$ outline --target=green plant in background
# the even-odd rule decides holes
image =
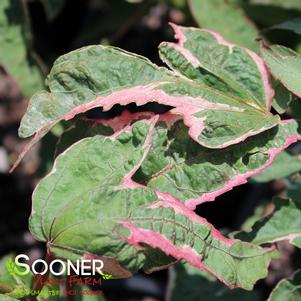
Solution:
[[[6,262],[7,271],[8,271],[10,275],[15,276],[15,275],[19,275],[20,273],[17,268],[14,262],[10,256]]]
[[[69,122],[70,126],[62,135],[56,149],[56,157],[51,172],[39,182],[33,194],[33,209],[30,219],[30,231],[36,239],[46,243],[48,253],[57,258],[77,260],[89,257],[105,259],[108,264],[104,266],[105,278],[120,278],[129,277],[141,269],[147,272],[163,269],[172,264],[173,281],[166,299],[174,301],[187,290],[198,296],[201,291],[213,300],[254,300],[256,293],[243,291],[252,289],[257,281],[267,276],[269,261],[278,255],[274,242],[286,240],[299,249],[301,245],[301,214],[299,200],[274,198],[275,208],[270,215],[256,221],[251,230],[228,236],[223,235],[206,220],[193,212],[197,205],[211,201],[238,185],[244,184],[251,176],[253,181],[268,181],[286,177],[300,170],[300,159],[291,152],[282,152],[301,138],[299,121],[276,114],[291,114],[293,101],[300,97],[301,56],[292,49],[278,45],[270,46],[267,39],[258,44],[260,30],[246,19],[252,6],[269,5],[279,7],[281,3],[262,1],[215,1],[193,0],[188,3],[201,29],[172,24],[176,42],[162,42],[159,47],[160,58],[169,67],[159,67],[143,57],[112,46],[87,46],[63,55],[56,60],[46,80],[47,90],[39,91],[32,97],[19,129],[20,138],[35,136],[20,156],[20,160],[31,147],[60,122]],[[169,112],[162,114],[148,112],[130,113],[126,111],[120,116],[110,119],[90,119],[82,115],[95,107],[109,112],[115,104],[126,105],[132,103],[140,105],[155,103],[171,107]],[[292,280],[282,280],[271,294],[269,300],[299,299],[300,295],[300,278],[297,272]],[[45,1],[50,18],[59,13],[59,8]],[[298,33],[298,21],[293,25],[277,25],[286,30],[291,28]],[[289,8],[300,9],[297,2],[290,1]],[[238,289],[231,292],[226,287]]]
[[[0,59],[0,63],[6,70],[10,74],[15,78],[20,86],[22,91],[25,95],[30,96],[38,89],[42,89],[43,85],[41,70],[38,65],[39,59],[37,55],[32,50],[32,39],[30,29],[30,23],[27,9],[24,1],[18,0],[14,1],[4,0],[0,4],[0,37],[1,41]]]

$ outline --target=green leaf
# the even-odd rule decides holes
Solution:
[[[189,0],[191,12],[199,26],[203,28],[207,28],[221,33],[227,40],[238,45],[244,46],[255,51],[259,49],[256,39],[258,36],[258,32],[255,26],[250,20],[248,20],[241,8],[234,4],[224,0]]]
[[[291,244],[295,246],[296,247],[301,249],[301,237],[298,237],[294,238],[291,242]]]
[[[0,301],[14,301],[18,300],[18,299],[10,297],[6,295],[1,295],[0,293]]]
[[[293,100],[294,99],[292,94],[280,83],[278,82],[274,82],[275,90],[275,95],[272,104],[273,108],[280,114],[284,114],[289,108],[289,106]]]
[[[108,136],[114,134],[113,128],[105,125],[105,121],[102,123],[97,124],[97,121],[93,120],[74,120],[70,126],[66,129],[60,137],[58,142],[56,146],[55,157],[61,153],[74,143],[82,139],[82,138],[91,137],[98,135]]]
[[[256,222],[250,232],[242,232],[235,236],[237,238],[254,243],[259,244],[263,244],[268,242],[272,242],[284,240],[288,240],[292,242],[297,238],[301,236],[301,203],[290,199],[286,199],[274,198],[275,208],[273,213],[262,219]]]
[[[277,156],[272,164],[267,168],[259,174],[253,177],[253,179],[257,182],[267,182],[287,177],[292,174],[295,173],[299,172],[301,169],[301,160],[299,157],[288,152],[282,152]]]
[[[298,200],[300,196],[301,189],[301,185],[300,176],[295,177],[297,178],[292,178],[286,179],[287,188],[286,190],[286,194],[288,198],[291,198],[295,200]]]
[[[101,258],[104,262],[104,271],[112,274],[114,278],[127,277],[141,268],[154,270],[165,267],[170,260],[161,260],[156,263],[154,257],[148,258],[150,248],[160,256],[182,259],[199,268],[209,271],[230,287],[242,287],[249,290],[259,278],[265,277],[270,258],[275,255],[272,249],[263,249],[251,244],[225,238],[211,225],[169,194],[160,192],[133,181],[132,177],[141,164],[155,140],[156,124],[159,117],[155,116],[147,120],[138,121],[131,126],[108,137],[98,135],[83,139],[71,146],[58,157],[52,171],[38,185],[33,195],[33,209],[30,221],[30,228],[33,235],[39,240],[47,242],[48,252],[56,257],[74,260],[81,258]]]
[[[301,34],[301,18],[297,18],[283,22],[279,24],[274,25],[266,30],[268,30],[279,29],[292,31],[298,34]]]
[[[290,278],[281,280],[273,290],[270,295],[268,299],[268,301],[281,301],[285,300],[290,301],[299,301],[301,297],[301,271],[299,270],[294,273],[294,275]]]
[[[22,120],[19,132],[20,137],[28,137],[36,133],[36,140],[46,133],[50,128],[61,120],[68,120],[79,114],[96,107],[102,107],[104,111],[110,110],[114,104],[124,105],[134,102],[138,105],[142,105],[148,102],[155,102],[173,107],[170,113],[182,117],[189,128],[189,135],[201,145],[212,148],[220,148],[243,141],[248,137],[259,133],[277,125],[279,121],[279,116],[274,116],[269,112],[273,95],[273,91],[269,83],[268,75],[262,60],[255,53],[236,46],[227,44],[218,34],[204,30],[183,28],[173,25],[179,40],[178,44],[163,43],[160,47],[161,56],[175,71],[157,67],[144,58],[113,47],[97,46],[90,46],[74,51],[59,58],[55,63],[47,79],[50,92],[42,91],[33,96],[26,113]],[[184,69],[182,63],[187,65]],[[203,54],[199,53],[201,49]]]
[[[2,0],[0,3],[0,42],[1,46],[0,51],[0,64],[5,68],[7,72],[15,78],[23,93],[27,96],[31,96],[35,92],[43,87],[43,79],[39,68],[33,56],[33,52],[30,48],[30,30],[28,22],[25,18],[25,1],[17,0]]]
[[[257,295],[256,292],[247,292],[240,289],[231,290],[222,285],[211,275],[185,263],[178,262],[175,266],[170,268],[169,275],[169,283],[166,301],[192,301],[199,300],[200,296],[206,296],[206,300],[215,301],[253,301],[257,299]]]
[[[252,4],[258,4],[274,6],[281,7],[287,9],[297,9],[301,10],[301,2],[298,0],[288,0],[284,1],[280,0],[250,0],[248,1]]]
[[[241,230],[244,231],[248,232],[251,231],[254,224],[265,215],[267,205],[268,204],[265,203],[261,204],[255,208],[251,216],[247,217],[241,226]],[[230,237],[233,237],[235,234],[236,233],[231,233]]]
[[[300,11],[296,10],[292,8],[291,9],[287,9],[283,7],[287,1],[282,1],[282,5],[273,5],[271,2],[274,0],[266,0],[258,1],[258,3],[253,3],[252,0],[238,0],[239,4],[243,9],[249,18],[254,22],[260,26],[260,28],[267,28],[277,24],[281,23],[290,19],[300,17]],[[286,37],[284,34],[284,40]]]
[[[283,46],[278,45],[274,45],[269,47],[262,47],[261,51],[264,59],[267,65],[274,77],[280,81],[287,89],[299,97],[301,97],[301,56],[297,53],[290,49]]]

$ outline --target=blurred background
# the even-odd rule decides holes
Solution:
[[[202,0],[189,6],[186,0],[153,1],[147,0],[0,0],[0,201],[0,257],[10,253],[27,253],[33,259],[44,257],[44,245],[37,242],[32,238],[28,230],[28,219],[31,208],[31,194],[38,180],[46,174],[52,166],[55,144],[62,131],[61,127],[56,127],[37,145],[33,148],[14,172],[9,174],[9,169],[28,141],[17,137],[18,127],[31,95],[44,87],[44,81],[54,61],[58,56],[80,47],[92,44],[113,45],[144,56],[159,65],[163,65],[159,58],[157,48],[161,41],[173,41],[173,33],[168,23],[171,22],[187,26],[205,27],[219,31],[233,42],[245,44],[256,51],[257,44],[256,39],[265,39],[266,43],[275,43],[287,46],[301,53],[301,27],[294,26],[291,30],[281,24],[289,20],[301,18],[301,0],[280,1],[276,0]],[[282,243],[278,245],[282,253],[281,258],[272,262],[268,278],[259,282],[254,292],[249,293],[238,290],[231,291],[204,273],[197,272],[191,268],[178,267],[148,275],[142,273],[125,280],[112,280],[105,282],[103,289],[107,300],[133,301],[138,300],[150,301],[161,300],[197,300],[265,300],[272,288],[281,278],[289,276],[300,263],[300,254],[290,244]],[[205,204],[197,208],[197,213],[206,218],[225,233],[248,228],[257,217],[271,212],[273,206],[270,201],[274,195],[280,194],[290,186],[292,193],[299,193],[293,188],[299,184],[301,165],[299,157],[300,146],[296,145],[289,151],[295,155],[296,173],[284,179],[275,179],[267,174],[251,180],[248,184],[238,187],[209,204]],[[276,104],[273,109],[287,117],[291,116],[300,118],[300,106],[291,94],[282,91],[282,98],[285,103]],[[232,28],[240,20],[235,17],[237,13],[243,18],[247,18],[251,28],[249,33],[244,34],[244,28]],[[123,109],[142,110],[133,106],[125,107],[114,106],[110,116],[120,114]],[[155,106],[146,108],[159,112],[165,108]],[[231,11],[224,10],[225,5],[229,5]]]

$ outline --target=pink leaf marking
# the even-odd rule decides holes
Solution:
[[[139,106],[143,105],[149,102],[156,102],[160,104],[169,105],[175,108],[169,112],[176,115],[182,116],[185,124],[189,129],[189,135],[198,143],[203,144],[198,140],[198,136],[205,127],[201,119],[192,115],[195,113],[204,110],[212,109],[217,110],[225,110],[230,109],[237,112],[244,112],[241,108],[231,106],[224,104],[212,103],[201,97],[181,96],[172,96],[167,94],[161,90],[155,88],[162,83],[158,83],[145,86],[139,86],[120,91],[114,92],[110,96],[99,97],[89,103],[78,106],[63,116],[62,119],[68,120],[73,118],[77,114],[85,112],[96,107],[103,107],[104,111],[110,110],[113,106],[113,105],[118,103],[122,105],[126,105],[132,102],[136,103]],[[232,141],[230,141],[224,145],[231,145]]]
[[[204,218],[199,216],[184,204],[180,201],[175,198],[171,195],[167,193],[162,192],[155,190],[155,191],[158,196],[158,198],[162,200],[155,203],[150,206],[150,208],[154,208],[162,206],[163,207],[172,207],[174,210],[176,214],[180,214],[186,217],[195,223],[198,223],[205,224],[211,227],[211,233],[213,237],[217,239],[230,246],[234,243],[235,243],[235,240],[228,239],[221,235],[221,233],[216,229]]]
[[[227,41],[218,33],[214,31],[206,29],[201,29],[201,31],[207,32],[214,36],[218,43],[228,47],[231,52],[233,47],[238,47],[245,50],[255,63],[262,76],[262,79],[264,87],[265,94],[266,106],[267,110],[270,111],[272,102],[274,95],[274,90],[272,87],[270,78],[268,73],[267,68],[262,58],[260,57],[254,52],[247,48],[233,44]],[[200,62],[184,45],[187,39],[183,32],[185,29],[191,30],[200,31],[200,29],[192,27],[184,27],[171,23],[170,24],[175,32],[175,38],[179,41],[176,43],[166,43],[174,47],[195,67],[200,66]]]
[[[185,259],[189,263],[194,266],[195,266],[201,270],[206,270],[213,274],[229,287],[234,288],[234,286],[226,281],[214,272],[205,267],[201,260],[201,256],[194,250],[188,246],[177,247],[170,241],[167,238],[160,234],[149,230],[141,229],[137,228],[129,222],[127,221],[121,223],[131,232],[130,237],[126,239],[128,243],[136,248],[141,248],[139,243],[145,243],[149,245],[153,248],[157,248],[161,249],[164,253],[173,257],[177,259]]]
[[[287,138],[283,146],[279,148],[273,148],[267,151],[269,158],[267,162],[259,168],[255,170],[240,175],[230,180],[221,188],[215,191],[211,192],[204,193],[201,197],[194,199],[190,199],[185,202],[186,206],[187,206],[191,209],[195,209],[197,205],[207,202],[214,201],[216,197],[228,191],[232,190],[233,187],[246,183],[248,178],[255,175],[259,173],[270,165],[271,165],[275,157],[282,151],[292,144],[296,142],[301,139],[301,135],[294,135],[296,136],[291,136]],[[292,120],[285,120],[281,122],[283,124],[295,121],[291,119]]]
[[[116,187],[116,189],[126,189],[130,187],[143,187],[143,185],[140,185],[132,180],[132,176],[134,175],[141,165],[145,159],[148,153],[152,146],[152,137],[154,129],[156,124],[159,119],[159,115],[154,115],[151,119],[143,121],[149,124],[150,124],[150,128],[143,146],[144,151],[143,155],[141,159],[137,165],[133,167],[133,169],[126,175],[125,176],[123,180],[123,185]],[[131,128],[131,125],[126,126]],[[117,134],[120,135],[119,131]],[[115,137],[115,134],[112,135]]]
[[[13,171],[33,145],[39,141],[39,137],[42,137],[49,129],[62,120],[70,120],[76,115],[97,107],[103,107],[104,111],[108,111],[116,104],[126,105],[133,102],[140,106],[150,102],[156,102],[160,104],[176,107],[169,112],[176,115],[179,119],[181,115],[184,120],[184,122],[189,128],[189,133],[192,138],[199,143],[202,144],[198,139],[200,132],[204,129],[204,125],[201,119],[193,116],[194,113],[207,109],[222,110],[230,109],[233,111],[242,112],[243,110],[237,107],[231,107],[225,104],[212,103],[200,97],[182,96],[172,96],[165,93],[165,92],[156,88],[163,83],[158,83],[145,86],[138,86],[133,88],[129,88],[121,91],[114,92],[110,95],[106,96],[101,96],[90,102],[78,106],[61,117],[61,118],[45,128],[43,127],[37,130],[35,137],[33,139],[24,150],[19,157],[11,170]],[[122,121],[121,124],[117,124],[113,127],[116,129],[121,129]],[[225,146],[233,143],[230,140]],[[110,122],[111,126],[114,122]],[[125,117],[126,120],[129,117]]]
[[[107,119],[96,119],[82,118],[82,120],[93,123],[94,126],[98,125],[98,124],[106,126],[111,128],[115,132],[117,132],[121,130],[135,120],[138,120],[143,118],[141,117],[145,117],[142,119],[148,119],[156,115],[152,112],[141,112],[131,113],[128,111],[123,111],[122,114],[113,118]]]
[[[165,254],[170,255],[178,260],[183,259],[192,265],[202,270],[205,270],[211,273],[230,288],[238,288],[242,285],[234,285],[225,280],[222,276],[202,263],[202,256],[195,251],[194,249],[187,245],[180,246],[176,246],[168,239],[163,235],[147,229],[136,228],[129,220],[127,220],[120,223],[130,231],[130,236],[125,238],[126,241],[137,249],[141,249],[140,243],[144,243],[147,244],[153,248],[160,248]],[[226,238],[205,219],[196,214],[176,199],[167,193],[156,192],[159,198],[164,200],[156,202],[149,206],[149,208],[156,208],[161,206],[173,208],[176,214],[182,214],[194,223],[198,223],[208,225],[211,229],[211,235],[229,246],[233,245],[238,240],[233,240]],[[267,252],[274,250],[274,247],[264,249]]]
[[[295,135],[287,138],[283,146],[279,148],[274,148],[267,151],[269,158],[267,162],[259,168],[255,170],[239,175],[232,179],[226,182],[226,184],[221,188],[215,191],[209,192],[203,194],[198,198],[194,199],[190,199],[185,202],[185,206],[194,211],[197,205],[207,202],[214,201],[216,197],[222,194],[231,190],[235,187],[246,183],[249,178],[259,173],[272,164],[276,156],[285,149],[292,144],[296,142],[301,139],[301,135]],[[157,121],[165,121],[169,128],[180,118],[170,113],[166,113],[159,116]],[[118,188],[128,189],[127,188],[143,187],[145,186],[135,182],[131,179],[134,173],[131,173],[131,175],[125,178],[124,184]],[[127,119],[129,123],[132,119],[130,113],[124,113],[124,116],[116,117],[116,122],[119,123],[118,119],[125,120]],[[176,199],[169,195],[162,192],[156,191],[157,195],[162,197],[164,199],[168,199],[171,201]],[[147,114],[139,112],[134,115],[138,119],[144,115],[150,115],[154,114],[149,112]],[[292,119],[280,121],[280,124],[284,124],[289,123],[295,121]],[[124,122],[124,126],[126,125]]]

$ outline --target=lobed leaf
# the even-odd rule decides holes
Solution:
[[[202,147],[190,138],[183,121],[169,113],[160,116],[154,128],[152,140],[148,153],[133,177],[136,182],[164,192],[167,192],[183,202],[192,209],[198,204],[209,201],[213,201],[216,197],[238,185],[244,184],[249,177],[263,172],[263,178],[267,177],[264,171],[273,161],[276,157],[275,167],[283,155],[278,159],[276,155],[288,146],[299,139],[299,125],[294,120],[284,122],[278,127],[251,138],[239,145],[235,145],[225,149],[215,150]],[[134,121],[153,118],[154,114],[149,112],[131,114],[125,111],[121,116],[108,120],[101,120],[95,121],[87,119],[75,123],[62,136],[57,146],[57,153],[60,153],[80,139],[93,136],[97,134],[106,135],[117,133],[123,129],[127,129]],[[285,168],[280,168],[280,175],[292,173],[299,168],[297,156],[285,161],[290,164]],[[273,172],[272,177],[277,177],[277,173]]]
[[[258,44],[256,40],[258,32],[254,24],[245,16],[243,11],[239,7],[234,4],[224,0],[190,0],[189,3],[191,12],[199,26],[203,28],[207,28],[221,33],[226,39],[238,45],[244,46],[255,51],[258,51]]]
[[[270,84],[269,76],[262,60],[257,54],[248,49],[232,44],[227,41],[218,33],[205,29],[201,29],[172,25],[175,31],[175,36],[179,41],[176,43],[163,43],[159,46],[160,56],[163,61],[173,70],[199,83],[203,83],[232,97],[236,98],[241,104],[245,104],[265,112],[270,110],[272,99],[274,92]]]
[[[30,223],[31,232],[39,240],[47,242],[48,251],[55,257],[75,260],[79,258],[92,258],[99,257],[104,260],[104,271],[110,273],[116,278],[129,276],[141,268],[152,270],[162,268],[178,259],[183,259],[195,266],[213,273],[216,277],[231,287],[242,287],[250,290],[255,282],[266,275],[268,262],[274,254],[273,249],[262,249],[254,245],[224,238],[217,230],[204,219],[195,214],[183,204],[167,193],[163,193],[134,182],[132,178],[152,146],[159,116],[154,116],[147,120],[138,121],[132,125],[108,137],[98,135],[83,139],[71,146],[58,157],[51,173],[39,183],[33,195],[33,207]]]
[[[280,81],[287,89],[296,95],[300,98],[301,96],[301,56],[297,53],[291,49],[278,45],[274,45],[269,47],[263,46],[261,50],[264,60],[274,77]]]
[[[283,199],[278,198],[274,199],[275,207],[274,212],[266,217],[256,222],[252,228],[252,231],[248,232],[243,232],[239,233],[236,237],[243,240],[258,244],[263,244],[269,242],[274,242],[284,240],[288,240],[294,245],[298,246],[300,240],[299,239],[301,236],[301,204],[299,201],[295,201],[291,199]]]
[[[113,47],[97,46],[90,46],[69,53],[59,58],[55,63],[47,79],[50,92],[42,91],[33,96],[26,113],[22,120],[19,132],[20,137],[28,137],[36,133],[35,141],[39,139],[54,125],[61,120],[68,120],[81,113],[96,107],[102,107],[104,111],[110,110],[114,104],[125,105],[134,101],[137,105],[142,105],[148,102],[155,102],[173,107],[170,113],[182,117],[191,137],[201,145],[212,148],[220,148],[243,141],[248,137],[264,131],[277,125],[279,121],[279,116],[273,116],[269,111],[273,94],[263,62],[254,52],[226,43],[218,34],[204,30],[194,29],[187,29],[173,25],[178,38],[181,34],[179,44],[173,44],[163,43],[160,47],[161,56],[176,72],[157,67],[144,58]],[[199,57],[195,58],[195,52],[200,53]],[[188,76],[179,77],[179,72]],[[187,36],[183,42],[184,31]]]

